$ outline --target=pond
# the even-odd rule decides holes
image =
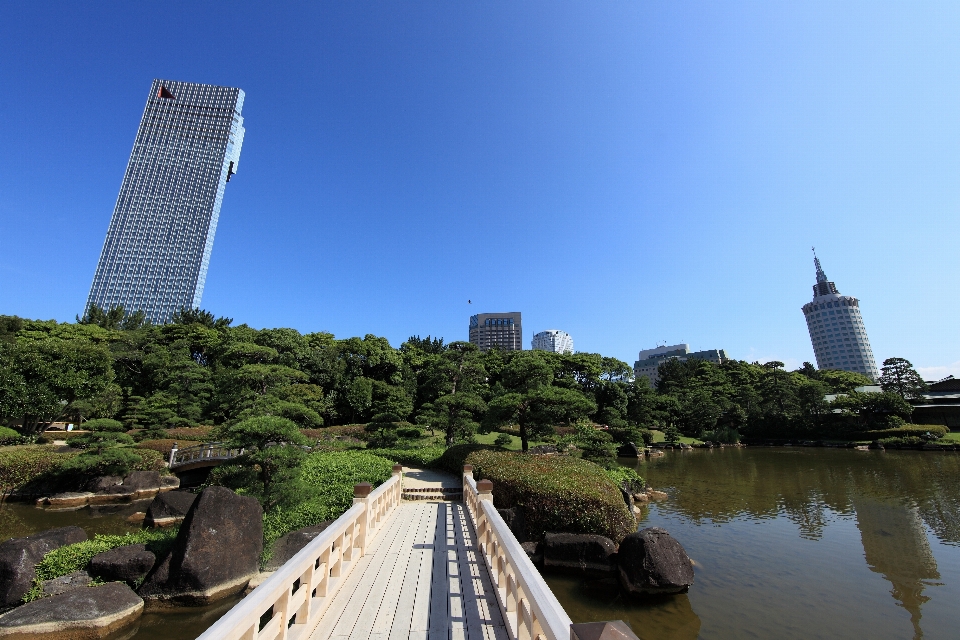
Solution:
[[[620,460],[644,476],[650,486],[668,492],[668,500],[649,506],[640,527],[660,526],[679,540],[695,563],[695,583],[686,595],[636,602],[624,598],[615,585],[549,574],[546,581],[575,622],[624,619],[641,639],[746,638],[956,638],[960,617],[960,453],[907,451],[867,452],[840,449],[759,447],[667,452],[666,456],[639,462]]]

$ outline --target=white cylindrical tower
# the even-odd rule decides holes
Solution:
[[[841,295],[833,282],[828,280],[815,255],[817,282],[813,287],[814,295],[812,302],[805,304],[802,308],[805,315],[812,344],[819,369],[834,369],[859,372],[874,380],[878,380],[878,371],[860,311],[859,300],[854,297]]]

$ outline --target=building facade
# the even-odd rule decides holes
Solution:
[[[128,312],[143,311],[151,323],[166,323],[176,311],[200,305],[225,187],[236,171],[244,135],[242,112],[245,92],[235,88],[154,79],[137,134],[87,302],[105,309],[120,305]]]
[[[469,341],[477,346],[483,351],[493,347],[497,347],[503,350],[522,350],[522,325],[520,312],[508,312],[504,313],[498,313],[478,314],[470,317],[469,334]]]
[[[688,344],[678,344],[640,351],[633,367],[635,378],[646,377],[649,381],[650,385],[654,386],[659,379],[658,370],[659,365],[668,359],[676,359],[682,361],[689,359],[697,359],[722,364],[730,359],[724,349],[705,350],[696,352],[691,352]]]
[[[567,333],[563,331],[553,329],[540,332],[534,335],[531,343],[532,349],[537,350],[551,351],[557,353],[572,353],[574,350],[572,337]]]
[[[816,283],[813,287],[813,301],[802,306],[819,369],[836,369],[857,372],[877,380],[879,375],[859,307],[859,300],[855,297],[841,295],[834,283],[828,280],[817,257],[815,255]]]

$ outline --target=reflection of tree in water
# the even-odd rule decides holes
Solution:
[[[923,595],[925,580],[938,580],[940,577],[917,508],[894,502],[882,502],[858,496],[854,501],[857,517],[857,522],[867,563],[872,571],[882,574],[893,585],[892,596],[910,613],[915,638],[923,638],[920,626],[921,606],[930,598]]]

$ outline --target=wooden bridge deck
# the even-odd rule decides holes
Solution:
[[[392,514],[390,523],[376,539],[336,594],[310,638],[314,640],[343,639],[399,640],[507,640],[508,635],[486,567],[476,547],[475,531],[463,504],[458,502],[436,503],[404,503]]]

